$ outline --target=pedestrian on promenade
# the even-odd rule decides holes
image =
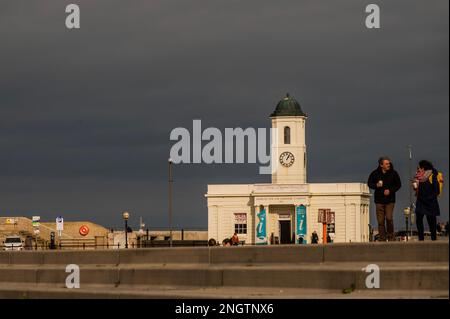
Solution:
[[[398,173],[394,169],[392,162],[388,157],[381,157],[378,161],[378,167],[370,175],[368,179],[368,184],[369,188],[374,190],[374,199],[376,206],[376,214],[378,225],[379,237],[379,241],[387,241],[385,240],[395,241],[393,216],[394,212],[396,197],[396,193],[401,187],[401,181]]]
[[[315,230],[312,234],[311,239],[311,243],[313,244],[317,244],[319,239],[316,231]]]
[[[424,228],[423,217],[426,216],[431,235],[432,241],[436,240],[437,234],[437,218],[440,214],[440,209],[437,196],[438,197],[440,193],[440,186],[437,177],[439,172],[433,167],[432,163],[426,160],[423,160],[419,162],[416,175],[412,185],[416,193],[416,224],[418,232],[419,241],[424,241]]]
[[[240,245],[239,244],[239,239],[237,233],[234,233],[234,234],[231,239],[231,245],[236,246]]]

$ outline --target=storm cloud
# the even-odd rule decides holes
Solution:
[[[167,227],[167,161],[172,143],[168,136],[175,127],[192,128],[192,119],[201,119],[203,127],[270,127],[269,115],[287,91],[295,97],[307,114],[308,176],[310,182],[365,182],[380,155],[390,155],[405,184],[399,194],[395,219],[398,228],[403,226],[402,207],[408,205],[408,143],[413,145],[414,165],[420,159],[429,159],[448,177],[449,160],[448,1],[376,1],[381,9],[381,29],[365,28],[365,3],[360,1],[234,0],[94,1],[16,1],[0,1],[0,215],[38,215],[48,221],[61,214],[68,220],[88,220],[112,227],[121,226],[121,211],[128,210],[132,213],[131,223],[136,226],[141,215],[149,227]],[[270,182],[270,176],[258,174],[259,164],[182,164],[174,166],[174,223],[177,227],[207,228],[206,186],[211,183],[239,183]],[[81,8],[81,29],[72,31],[65,27],[65,6],[76,2]],[[447,187],[441,199],[442,220],[448,220],[448,191]]]

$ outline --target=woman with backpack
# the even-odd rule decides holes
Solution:
[[[429,161],[423,160],[419,162],[416,175],[412,185],[416,192],[416,224],[418,232],[419,241],[424,241],[424,230],[423,217],[426,216],[426,217],[431,234],[431,238],[433,241],[437,238],[436,232],[437,218],[440,214],[439,204],[437,199],[440,194],[440,180],[438,180],[438,172]]]

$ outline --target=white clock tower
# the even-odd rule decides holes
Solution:
[[[287,93],[286,95],[277,105],[275,110],[270,117],[272,121],[272,128],[276,130],[277,134],[277,138],[272,145],[272,165],[274,165],[274,169],[272,173],[272,183],[279,184],[305,184],[307,181],[307,156],[305,138],[305,127],[307,116],[302,110],[299,103]]]

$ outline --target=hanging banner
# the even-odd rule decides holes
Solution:
[[[62,236],[62,232],[64,229],[64,219],[60,216],[59,215],[56,219],[56,228],[58,232],[58,236],[60,237]]]
[[[39,228],[40,226],[40,216],[33,216],[32,219],[32,226],[36,228]]]
[[[266,223],[266,218],[267,218],[265,209],[262,209],[257,215],[259,222],[257,222],[256,231],[256,239],[255,243],[261,245],[266,245],[267,243]]]
[[[56,228],[59,232],[60,229],[61,231],[64,230],[64,219],[60,216],[56,218]]]
[[[303,205],[301,205],[296,207],[296,231],[297,243],[302,244],[306,244],[307,242],[307,222],[306,207]]]

